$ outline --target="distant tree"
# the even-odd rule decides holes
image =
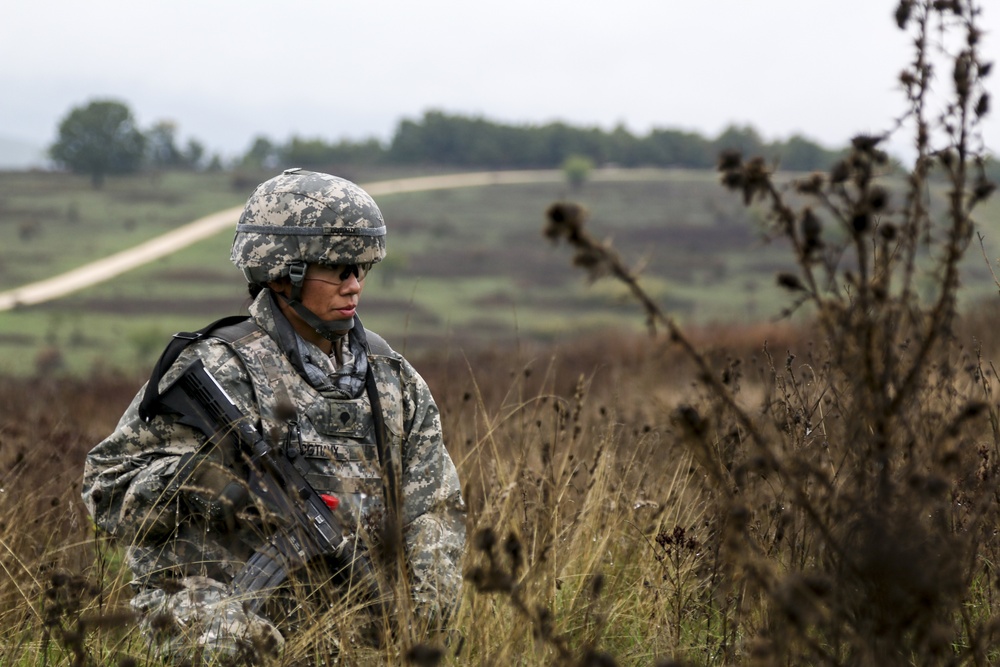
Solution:
[[[605,149],[605,133],[598,129],[584,129],[573,127],[557,121],[532,131],[532,143],[536,143],[542,150],[537,166],[557,167],[570,155],[585,155],[598,162],[615,161],[613,156],[609,155]]]
[[[763,152],[765,147],[762,139],[756,130],[749,125],[741,127],[734,125],[729,125],[713,143],[713,153],[717,154],[726,151],[737,151],[744,155],[754,154]]]
[[[659,129],[653,129],[641,145],[641,149],[644,153],[641,164],[652,164],[671,167],[710,168],[716,164],[716,154],[710,142],[699,134],[675,130]]]
[[[336,143],[328,143],[321,139],[306,139],[294,136],[290,141],[278,150],[282,162],[291,166],[321,168],[344,164],[375,164],[384,160],[385,150],[379,141],[373,138],[359,142],[344,139]]]
[[[146,132],[146,154],[149,165],[159,169],[170,169],[180,167],[184,160],[181,150],[176,145],[177,124],[171,121],[160,121]]]
[[[264,136],[260,135],[255,137],[251,146],[243,156],[241,162],[244,167],[255,168],[272,168],[280,162],[278,148],[271,140]]]
[[[565,176],[571,187],[575,190],[579,190],[586,181],[594,167],[594,163],[589,157],[578,155],[574,155],[567,157],[562,164],[562,169]]]
[[[559,168],[570,155],[586,156],[596,164],[616,164],[629,167],[650,166],[696,168],[713,168],[721,150],[737,150],[744,154],[765,153],[771,157],[781,157],[783,167],[801,170],[824,169],[837,159],[838,155],[798,135],[785,142],[765,143],[754,127],[731,125],[712,141],[695,133],[654,128],[647,136],[639,137],[620,124],[609,132],[595,127],[575,127],[562,122],[554,122],[539,126],[518,126],[496,123],[480,117],[465,117],[431,109],[418,120],[402,120],[384,156],[387,161],[399,164],[433,164],[469,167],[516,168]]]
[[[186,167],[190,169],[199,169],[205,157],[205,147],[201,142],[192,138],[188,140],[186,148],[183,154],[183,160]]]
[[[596,127],[576,127],[557,121],[542,125],[513,125],[494,122],[484,118],[450,114],[440,110],[427,110],[420,119],[404,119],[399,123],[389,144],[385,147],[376,139],[358,142],[345,140],[329,144],[324,139],[294,137],[281,147],[259,137],[243,160],[243,167],[260,167],[265,160],[272,160],[270,166],[284,165],[322,168],[331,166],[385,163],[394,164],[429,164],[468,168],[560,168],[569,156],[584,156],[596,164],[615,164],[626,167],[653,166],[701,169],[714,168],[720,150],[737,150],[745,154],[764,152],[771,158],[780,158],[783,167],[798,170],[825,169],[837,159],[839,155],[797,135],[785,142],[766,143],[752,126],[729,126],[718,138],[711,140],[696,133],[655,128],[647,136],[635,136],[621,123],[609,131]]]
[[[800,135],[794,135],[785,142],[774,147],[782,169],[792,171],[824,170],[830,168],[839,157],[838,152],[826,150],[821,146],[804,138]]]
[[[420,122],[404,120],[398,127],[390,149],[392,160],[403,163],[431,163],[467,166],[478,163],[485,164],[481,155],[485,125],[482,119],[452,115],[436,110],[426,111]]]
[[[386,155],[388,160],[398,163],[444,164],[467,167],[474,166],[502,168],[536,166],[536,161],[531,156],[534,129],[528,128],[516,128],[491,122],[480,117],[465,117],[434,110],[426,112],[420,121],[403,120],[398,126]],[[548,161],[547,165],[556,166],[566,154],[562,154],[556,162]]]
[[[206,170],[212,172],[219,172],[224,169],[224,165],[221,156],[217,153],[213,154],[206,167]]]
[[[127,106],[120,102],[112,100],[95,100],[84,106],[73,108],[60,124],[58,130],[58,139],[49,149],[50,156],[76,173],[89,175],[94,188],[100,188],[107,175],[134,173],[140,168],[143,159],[146,140],[144,135],[137,127],[131,112]]]
[[[342,141],[332,147],[333,151],[333,157],[339,162],[355,164],[374,164],[384,162],[386,157],[386,148],[377,138],[370,138],[359,142]]]
[[[307,139],[295,136],[279,150],[283,162],[297,167],[312,168],[330,164],[329,147],[322,139]]]
[[[601,162],[608,162],[624,166],[635,166],[640,163],[642,141],[634,135],[622,124],[618,124],[610,134],[603,135]]]
[[[160,121],[147,131],[146,158],[148,165],[156,169],[198,169],[201,165],[205,155],[205,146],[196,139],[190,138],[183,149],[178,146],[177,129],[177,124],[172,121]]]

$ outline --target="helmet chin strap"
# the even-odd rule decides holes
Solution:
[[[355,323],[355,317],[345,320],[324,321],[301,303],[301,295],[307,264],[303,262],[295,262],[290,266],[289,275],[292,286],[291,299],[280,292],[273,292],[283,300],[303,320],[317,332],[320,336],[329,341],[333,342],[352,329]]]
[[[307,308],[299,300],[287,298],[282,292],[273,292],[294,310],[296,314],[317,332],[320,336],[329,341],[333,342],[352,329],[355,323],[354,317],[348,320],[342,320],[324,321]]]

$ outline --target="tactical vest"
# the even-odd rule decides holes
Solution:
[[[189,344],[211,337],[223,341],[242,362],[252,384],[261,421],[261,431],[269,440],[272,447],[280,449],[319,493],[335,496],[340,503],[339,517],[350,532],[357,534],[359,528],[371,529],[379,525],[388,498],[395,509],[399,510],[399,477],[404,420],[401,360],[382,338],[370,332],[364,332],[370,373],[366,378],[366,391],[356,399],[344,399],[316,390],[299,374],[274,340],[249,317],[236,316],[220,319],[195,332],[176,333],[155,365],[138,408],[139,417],[147,422],[162,410],[159,392],[160,380]],[[378,401],[380,420],[375,419],[371,404],[372,396]],[[379,420],[384,434],[380,449],[377,436]]]
[[[340,502],[337,512],[351,532],[357,533],[359,528],[370,530],[378,527],[384,511],[383,472],[379,462],[372,409],[367,392],[355,399],[343,399],[315,389],[299,374],[272,338],[249,319],[243,323],[214,330],[211,335],[224,341],[241,360],[252,382],[261,419],[261,427],[274,447],[280,448],[318,492],[335,496]],[[368,360],[375,378],[394,469],[400,471],[400,452],[403,436],[403,390],[400,377],[400,361],[383,339],[367,331],[369,349]]]

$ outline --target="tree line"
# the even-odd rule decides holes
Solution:
[[[292,138],[284,144],[275,143],[265,136],[258,136],[242,159],[248,165],[285,164],[312,167],[344,164],[440,165],[468,168],[559,168],[570,156],[583,156],[600,165],[700,168],[714,168],[721,150],[738,150],[746,154],[765,154],[780,162],[782,168],[797,171],[826,169],[836,161],[842,151],[828,149],[797,134],[786,141],[766,142],[753,127],[732,125],[715,138],[707,138],[697,133],[671,129],[654,129],[644,136],[637,136],[621,125],[609,131],[594,127],[578,127],[560,122],[537,125],[516,125],[500,123],[483,118],[458,115],[432,110],[416,120],[404,119],[399,123],[391,140],[385,144],[373,139],[357,142],[343,140],[332,143],[319,139]]]
[[[375,139],[330,141],[295,136],[281,144],[261,135],[254,138],[248,149],[228,167],[273,168],[292,165],[308,168],[329,168],[346,165],[418,165],[500,169],[561,167],[570,157],[582,157],[598,165],[700,168],[713,168],[721,151],[730,150],[765,156],[790,171],[826,170],[839,158],[843,151],[828,149],[798,134],[781,141],[766,142],[752,126],[732,125],[712,139],[694,132],[656,128],[641,137],[620,126],[609,131],[594,127],[578,127],[557,121],[540,125],[515,125],[431,110],[418,119],[402,119],[388,143]],[[224,167],[218,155],[207,161],[204,145],[194,138],[179,147],[176,123],[163,121],[144,131],[138,127],[129,106],[116,100],[95,100],[71,110],[58,126],[58,138],[48,152],[55,162],[75,172],[89,175],[98,188],[107,175],[133,173],[143,169],[199,169]]]

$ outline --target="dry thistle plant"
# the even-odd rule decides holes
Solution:
[[[720,527],[725,576],[738,605],[719,610],[738,631],[742,644],[728,643],[722,663],[864,665],[990,664],[1000,658],[1000,611],[994,603],[1000,510],[996,493],[1000,439],[996,407],[985,403],[996,382],[995,374],[962,356],[957,310],[962,260],[974,235],[976,209],[994,190],[985,175],[980,122],[990,106],[985,84],[991,64],[981,59],[980,5],[972,0],[902,0],[895,15],[898,27],[913,36],[914,58],[900,75],[907,106],[892,133],[912,128],[915,162],[900,185],[882,147],[890,134],[856,136],[844,158],[828,172],[780,182],[771,164],[730,152],[719,157],[722,184],[762,211],[769,234],[790,244],[794,269],[777,276],[794,300],[786,313],[808,308],[815,334],[809,350],[791,350],[776,359],[768,349],[762,367],[766,393],[758,406],[745,403],[730,381],[730,369],[717,368],[648,296],[611,245],[597,241],[585,228],[586,210],[573,203],[560,202],[549,208],[546,237],[572,245],[575,263],[594,279],[611,276],[625,283],[644,308],[651,331],[659,324],[697,367],[705,392],[673,413],[674,423],[704,471],[715,500],[712,523]],[[672,544],[684,543],[684,533],[671,533]],[[943,111],[931,117],[943,97]]]

